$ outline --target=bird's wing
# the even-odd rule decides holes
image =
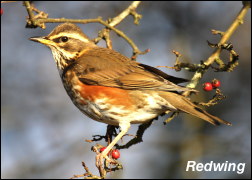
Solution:
[[[144,69],[153,73],[164,78],[165,79],[172,82],[176,84],[187,82],[189,82],[189,80],[188,79],[180,78],[169,75],[158,69],[151,66],[146,65],[144,64],[140,64],[139,62],[139,66],[143,67]]]
[[[187,81],[185,79],[173,77],[168,75],[161,71],[153,67],[138,63],[139,62],[132,61],[120,54],[113,51],[113,57],[118,57],[111,60],[111,56],[107,55],[102,55],[102,52],[95,55],[91,54],[87,54],[80,59],[79,63],[74,67],[74,69],[80,81],[86,84],[113,87],[125,89],[133,89],[150,90],[173,91],[185,91],[192,90],[175,84],[176,83]]]

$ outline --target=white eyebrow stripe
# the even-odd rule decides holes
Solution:
[[[51,39],[54,39],[59,37],[66,36],[70,38],[72,38],[80,40],[86,43],[90,42],[90,40],[89,39],[82,36],[76,33],[70,33],[72,34],[68,33],[61,33],[57,35],[51,37]]]

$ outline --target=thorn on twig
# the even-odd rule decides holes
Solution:
[[[178,51],[172,50],[172,51],[176,56],[177,57],[181,57],[182,56]]]
[[[178,115],[179,113],[180,112],[176,111],[172,113],[171,116],[166,119],[163,123],[165,125],[168,123]]]
[[[216,92],[212,99],[211,99],[206,103],[202,102],[198,103],[200,105],[209,107],[210,106],[216,105],[217,104],[222,100],[226,98],[227,96],[224,95],[218,87],[216,90]]]
[[[239,60],[239,56],[233,49],[233,45],[231,43],[221,44],[223,45],[215,44],[211,44],[210,42],[211,46],[212,46],[223,49],[229,51],[230,56],[229,61],[226,65],[220,58],[216,58],[215,61],[219,66],[220,67],[214,67],[212,64],[211,67],[216,71],[214,72],[219,72],[224,71],[229,72],[233,71],[235,67],[237,67],[239,63],[238,60]]]
[[[213,35],[217,35],[217,34],[221,36],[221,38],[224,34],[224,32],[212,29],[211,31]]]
[[[134,10],[133,9],[130,13],[134,18],[134,24],[138,25],[140,21],[140,20],[142,17],[143,16],[139,14]]]
[[[89,169],[86,165],[85,162],[82,162],[82,165],[85,171],[85,173],[84,174],[76,175],[72,175],[74,176],[69,179],[81,178],[79,177],[85,177],[85,179],[101,179],[101,177],[97,176],[92,174]]]
[[[151,51],[149,48],[143,51],[134,50],[136,51],[134,51],[132,56],[131,59],[132,60],[134,60],[135,61],[138,55],[142,55],[147,53]]]
[[[208,45],[213,48],[219,48],[224,49],[230,51],[233,49],[233,45],[230,43],[220,44],[216,44],[212,43],[207,40]]]
[[[217,44],[211,43],[211,42],[207,40],[208,46],[210,46],[212,48],[218,48],[220,46]]]

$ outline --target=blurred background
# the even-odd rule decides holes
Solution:
[[[80,161],[85,161],[92,173],[99,174],[94,166],[95,154],[90,149],[95,143],[87,143],[84,139],[92,139],[92,135],[98,134],[105,135],[107,125],[92,120],[83,115],[72,103],[63,87],[50,50],[42,45],[29,41],[28,37],[46,35],[58,24],[47,24],[46,30],[38,29],[25,29],[27,12],[21,2],[0,4],[5,13],[1,16],[1,178],[68,178],[76,174],[85,173]],[[220,72],[216,73],[210,70],[206,73],[197,88],[200,92],[198,96],[190,97],[196,101],[207,101],[213,96],[215,92],[203,92],[200,85],[217,77],[222,83],[221,89],[227,98],[214,107],[207,108],[208,112],[234,124],[230,127],[224,125],[216,127],[201,120],[182,113],[164,127],[163,122],[168,116],[161,117],[144,133],[143,142],[121,152],[120,162],[124,165],[124,169],[111,174],[107,178],[235,178],[251,178],[251,34],[251,11],[249,10],[243,25],[239,27],[229,42],[233,43],[235,51],[240,55],[239,66],[232,72]],[[171,51],[176,50],[182,54],[182,60],[197,63],[209,57],[213,50],[207,45],[206,40],[216,44],[220,38],[211,34],[211,29],[226,30],[242,7],[242,2],[156,2],[142,2],[136,11],[144,16],[137,27],[133,22],[133,18],[129,16],[117,27],[134,40],[134,41],[142,51],[150,47],[151,52],[138,57],[137,61],[153,66],[164,65],[173,66],[175,58]],[[72,1],[58,2],[35,2],[35,7],[49,14],[49,18],[96,18],[101,15],[105,19],[116,16],[130,4],[130,2],[76,2]],[[246,163],[246,169],[241,175],[236,172],[185,172],[187,160],[203,163],[207,163],[211,161],[223,163],[227,161],[233,163]],[[133,54],[131,47],[121,38],[112,32],[113,48],[129,57]],[[97,32],[104,27],[98,24],[79,25],[86,34],[93,38],[97,37]],[[190,79],[194,74],[186,71],[176,72],[171,69],[159,68],[172,75]],[[133,125],[129,133],[134,135],[139,125]],[[223,52],[223,58],[228,59],[228,53]],[[104,46],[104,42],[100,42],[99,46]],[[99,144],[106,145],[105,141]]]

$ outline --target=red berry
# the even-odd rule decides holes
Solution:
[[[116,159],[120,158],[120,154],[119,150],[115,149],[113,150],[112,151],[112,158],[115,159]]]
[[[213,88],[212,84],[209,82],[207,82],[203,84],[203,89],[206,91],[211,91]]]
[[[217,88],[220,87],[221,84],[219,80],[215,79],[212,81],[212,84],[213,88]]]
[[[104,151],[106,148],[107,147],[104,147],[100,148],[100,153]]]
[[[1,8],[1,15],[2,15],[4,11],[3,12],[3,8]]]
[[[108,147],[103,147],[101,148],[100,149],[100,153],[101,153]],[[109,153],[109,151],[107,154],[108,157]]]

